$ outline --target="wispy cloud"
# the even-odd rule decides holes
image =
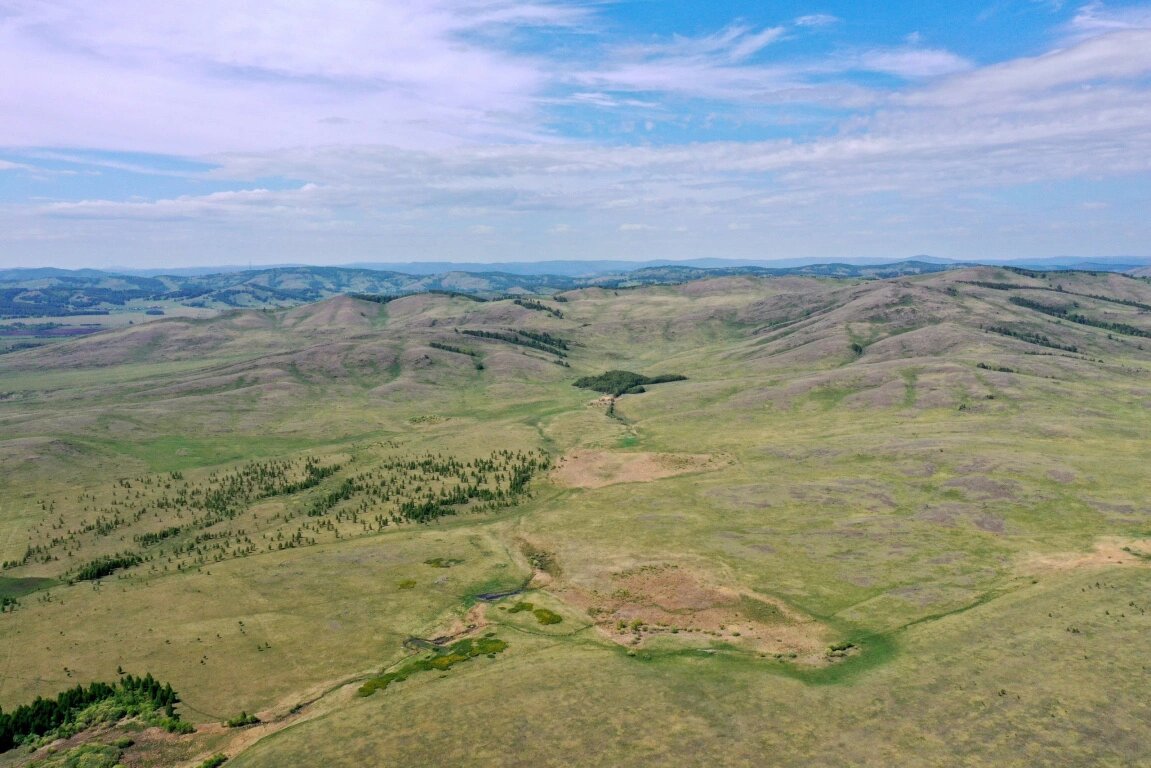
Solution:
[[[772,56],[772,45],[802,33],[804,28],[823,26],[838,21],[829,15],[798,18],[793,26],[777,26],[758,30],[743,24],[734,24],[716,33],[695,37],[676,36],[666,41],[618,47],[601,66],[573,71],[567,80],[583,88],[592,88],[605,99],[616,93],[673,94],[681,97],[749,105],[809,103],[855,105],[865,90],[851,80],[852,73],[878,72],[910,80],[928,80],[972,69],[970,61],[947,50],[924,47],[914,42],[904,46],[846,51],[820,58]]]
[[[1092,38],[1038,57],[1022,58],[986,67],[972,73],[946,81],[936,87],[910,94],[905,99],[908,103],[958,106],[962,104],[994,104],[999,108],[1026,109],[1028,105],[1019,99],[1033,100],[1053,91],[1098,82],[1124,82],[1151,73],[1151,30],[1126,30]]]
[[[943,76],[972,69],[972,64],[964,58],[945,50],[909,47],[897,49],[883,49],[868,51],[858,57],[858,63],[853,68],[895,75],[907,79],[923,79]]]
[[[197,196],[189,195],[152,201],[130,201],[90,200],[50,203],[40,207],[39,212],[50,217],[90,219],[156,221],[189,220],[206,220],[232,218],[249,219],[253,216],[289,216],[294,218],[314,212],[316,208],[315,194],[320,188],[310,182],[297,190],[275,191],[260,188],[221,192]]]
[[[743,24],[734,24],[714,33],[696,37],[676,36],[664,41],[620,46],[610,52],[605,63],[597,67],[578,70],[569,75],[569,81],[580,86],[611,92],[679,94],[701,98],[738,99],[756,91],[779,87],[779,71],[748,61],[785,36],[785,27],[770,27],[758,30]]]
[[[1079,8],[1069,25],[1070,30],[1074,33],[1082,35],[1091,35],[1121,30],[1142,29],[1151,29],[1151,7],[1141,5],[1113,8],[1102,2],[1092,2]]]
[[[667,58],[693,60],[702,64],[722,61],[730,63],[739,62],[760,51],[783,36],[786,31],[784,27],[771,27],[758,31],[745,24],[733,24],[718,32],[697,37],[676,35],[666,41],[622,46],[617,49],[616,56],[626,60]]]
[[[462,140],[530,138],[535,98],[546,84],[546,69],[533,56],[517,53],[503,41],[488,41],[493,33],[512,33],[524,27],[572,28],[588,17],[577,4],[539,0],[390,0],[331,3],[318,0],[256,0],[244,3],[204,0],[191,11],[186,5],[126,0],[92,3],[81,0],[27,0],[9,3],[0,27],[0,113],[21,115],[21,120],[0,122],[0,145],[83,146],[190,153],[311,143],[384,142],[404,146],[441,146]]]
[[[819,27],[832,25],[842,22],[838,17],[828,14],[812,14],[798,17],[795,21],[796,25],[802,27]]]

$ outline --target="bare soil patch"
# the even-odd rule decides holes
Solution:
[[[765,654],[779,654],[810,665],[827,663],[828,631],[824,626],[775,599],[749,591],[711,584],[691,570],[672,564],[640,566],[612,574],[599,589],[563,588],[554,591],[567,602],[585,610],[601,633],[614,642],[630,647],[641,648],[656,640],[665,640],[672,636],[686,644],[708,645],[717,641]]]
[[[1067,571],[1086,568],[1099,568],[1124,565],[1151,566],[1151,540],[1144,540],[1115,537],[1103,537],[1097,541],[1090,552],[1074,552],[1033,555],[1026,557],[1021,564],[1024,569],[1031,571]]]
[[[688,473],[712,470],[724,465],[723,461],[709,454],[635,453],[628,453],[597,450],[580,450],[564,456],[558,463],[551,475],[553,481],[563,486],[581,488],[597,488],[622,483],[647,482]]]

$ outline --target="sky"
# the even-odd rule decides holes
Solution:
[[[925,2],[618,0],[0,0],[0,267],[135,267],[432,261],[484,262],[601,259],[937,257],[958,259],[1151,256],[1151,3],[1008,0]]]

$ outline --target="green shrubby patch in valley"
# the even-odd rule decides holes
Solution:
[[[247,713],[246,711],[242,711],[240,714],[225,721],[224,725],[229,728],[240,728],[257,724],[262,721],[256,715]]]
[[[493,636],[486,636],[478,639],[465,638],[454,642],[450,646],[434,648],[432,654],[403,662],[396,670],[379,675],[362,684],[358,690],[358,695],[362,697],[370,696],[377,691],[386,689],[391,683],[405,681],[414,673],[430,671],[448,671],[455,665],[466,662],[478,656],[493,657],[507,649],[508,643]]]
[[[546,608],[537,608],[532,611],[539,623],[545,625],[551,625],[561,623],[563,620],[559,614]]]
[[[617,397],[626,394],[637,394],[645,391],[645,387],[662,383],[686,380],[686,376],[675,374],[662,375],[651,377],[625,370],[612,370],[599,375],[582,377],[573,382],[575,387],[593,390]]]
[[[524,601],[518,601],[506,610],[510,614],[515,614],[525,612],[529,612],[533,614],[539,624],[546,625],[552,625],[560,623],[564,620],[561,615],[545,607],[536,607],[535,603]]]

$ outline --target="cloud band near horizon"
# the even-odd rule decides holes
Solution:
[[[962,3],[945,15],[860,10],[850,2],[795,8],[786,18],[758,18],[740,3],[720,4],[702,15],[694,5],[669,2],[657,19],[635,4],[594,5],[546,0],[389,0],[328,3],[269,0],[160,4],[120,0],[95,5],[72,0],[0,0],[0,68],[18,75],[0,80],[0,266],[155,266],[159,257],[179,266],[218,262],[495,261],[564,258],[903,256],[923,252],[955,258],[1146,254],[1151,138],[1151,5],[1094,3],[1066,8],[1024,0],[983,9]]]

